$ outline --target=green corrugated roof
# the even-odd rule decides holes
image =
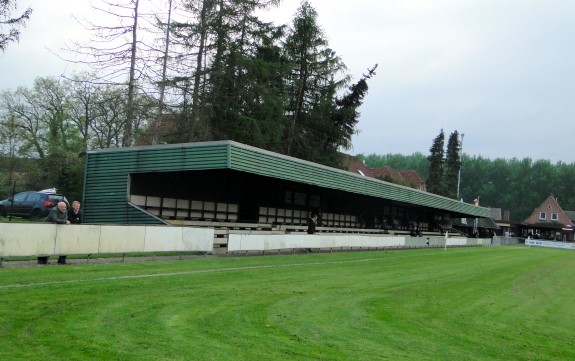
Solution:
[[[231,141],[208,142],[107,149],[87,152],[84,202],[86,222],[95,223],[159,223],[160,221],[128,205],[128,176],[132,173],[183,171],[193,170],[228,169],[337,190],[442,210],[469,216],[490,217],[490,210],[426,192],[302,160]]]

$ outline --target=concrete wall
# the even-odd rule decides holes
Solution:
[[[496,245],[506,246],[509,245],[518,245],[524,243],[524,239],[523,238],[515,237],[511,237],[495,236],[493,239],[493,244]]]
[[[0,223],[0,257],[99,254],[122,253],[144,253],[174,251],[197,251],[208,252],[213,251],[214,229],[206,227],[199,228],[170,226],[104,225],[69,225],[9,223]],[[491,239],[485,239],[439,236],[421,237],[359,234],[322,234],[318,235],[296,234],[235,234],[231,231],[228,237],[227,251],[258,251],[306,248],[346,248],[423,247],[427,246],[434,247],[455,246],[491,245]]]
[[[212,228],[173,227],[165,226],[133,226],[111,225],[67,225],[19,223],[0,223],[0,257],[88,254],[109,253],[161,252],[168,251],[198,251],[207,252],[212,251],[214,232]]]
[[[447,246],[491,245],[491,239],[463,238],[459,237],[447,238],[443,236],[431,237],[387,236],[360,235],[358,234],[310,235],[304,234],[276,235],[236,234],[230,233],[228,240],[228,251],[260,251],[286,249],[309,248],[334,248],[369,247],[373,248],[394,247],[424,247],[428,245],[432,247],[445,246],[447,241]]]
[[[376,247],[399,247],[404,246],[404,237],[396,236],[381,237],[366,235],[337,234],[323,235],[292,234],[286,235],[273,235],[236,234],[230,233],[228,237],[228,251],[259,251],[285,249],[310,248],[323,248]]]

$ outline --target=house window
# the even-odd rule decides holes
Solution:
[[[542,220],[546,220],[546,213],[544,212],[540,212],[540,216],[539,219]]]
[[[551,220],[553,221],[557,221],[558,219],[558,214],[556,213],[552,213]]]

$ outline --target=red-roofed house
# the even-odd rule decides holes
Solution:
[[[414,170],[400,170],[390,167],[385,167],[373,169],[368,167],[360,160],[354,157],[346,156],[344,159],[344,165],[348,171],[368,177],[374,178],[399,184],[406,185],[419,190],[426,191],[425,182]]]
[[[556,198],[551,194],[543,203],[536,208],[533,212],[523,223],[528,229],[529,234],[536,238],[573,242],[574,240],[574,222],[569,216],[570,212],[565,212],[560,206]]]

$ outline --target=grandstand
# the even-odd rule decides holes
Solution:
[[[490,218],[490,210],[426,192],[279,154],[231,141],[217,141],[98,150],[87,152],[85,186],[83,199],[85,222],[95,224],[120,224],[171,225],[215,228],[214,247],[226,248],[229,234],[247,232],[263,234],[302,234],[311,211],[320,214],[319,234],[332,233],[390,235],[409,235],[411,229],[416,225],[422,236],[437,236],[452,230],[453,220],[460,218]]]

